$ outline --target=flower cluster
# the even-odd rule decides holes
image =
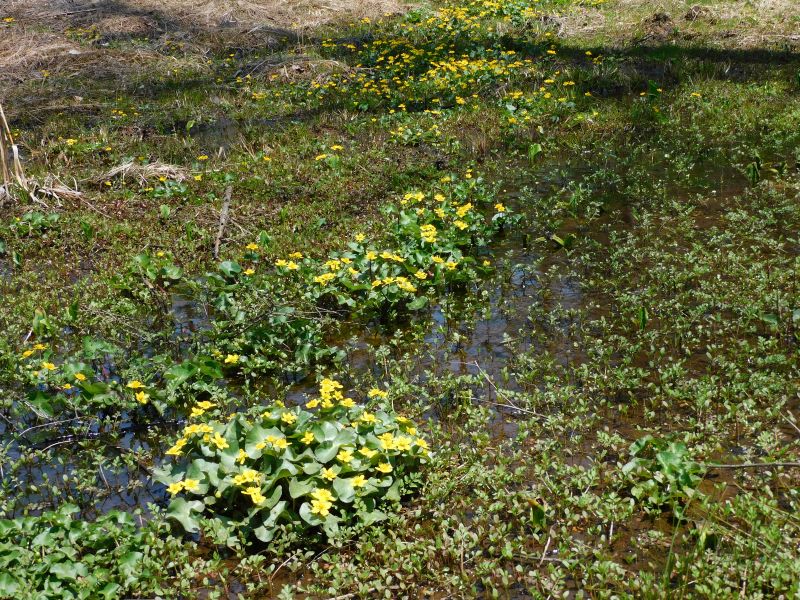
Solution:
[[[340,523],[371,523],[385,516],[379,507],[389,501],[397,501],[414,474],[429,456],[429,445],[410,420],[385,409],[369,410],[345,394],[342,384],[332,379],[325,379],[320,383],[319,396],[308,399],[304,407],[286,407],[281,401],[245,414],[235,414],[226,420],[214,419],[188,425],[166,454],[176,459],[157,474],[173,498],[169,513],[191,530],[198,526],[200,518],[228,519],[263,541],[271,539],[280,524],[291,524],[297,528],[320,528],[331,536]],[[367,394],[372,399],[384,399],[387,393],[376,388]]]

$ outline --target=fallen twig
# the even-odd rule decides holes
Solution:
[[[219,249],[228,219],[230,205],[232,192],[232,186],[228,185],[225,190],[225,194],[222,208],[220,214],[220,220],[217,235],[215,239],[213,253],[214,258],[218,260],[219,254]]]

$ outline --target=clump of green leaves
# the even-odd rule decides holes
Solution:
[[[428,457],[428,445],[411,421],[387,409],[371,412],[343,395],[341,383],[326,378],[320,385],[320,397],[309,400],[305,409],[298,407],[288,408],[281,401],[221,420],[215,403],[207,401],[198,402],[192,412],[196,422],[189,424],[167,454],[176,457],[177,461],[158,472],[157,477],[174,497],[167,513],[189,532],[195,532],[203,525],[231,543],[238,537],[254,537],[264,542],[272,540],[281,525],[296,532],[322,532],[330,538],[335,537],[342,525],[366,525],[387,518],[380,506],[396,501],[419,482],[419,469]],[[387,393],[376,389],[369,394],[374,398],[383,398]]]
[[[0,598],[40,598],[44,599],[95,598],[118,598],[140,587],[147,578],[145,548],[147,532],[136,527],[133,516],[125,512],[112,511],[91,522],[73,517],[79,508],[66,503],[56,511],[33,517],[24,517],[11,520],[0,520]]]
[[[670,507],[677,517],[682,517],[686,504],[697,492],[697,487],[701,479],[702,467],[692,459],[685,444],[677,441],[671,441],[647,435],[633,442],[630,448],[631,459],[621,470],[632,483],[631,494],[648,509],[661,511],[666,505]]]

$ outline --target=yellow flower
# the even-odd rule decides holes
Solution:
[[[329,148],[333,151],[339,151],[344,149],[343,146],[339,145],[334,145]]]
[[[351,398],[344,398],[344,399],[340,401],[340,405],[346,408],[351,408],[355,406],[355,401]]]
[[[461,220],[456,220],[455,222],[454,220],[454,224],[459,230],[463,230],[467,228],[468,228],[468,224],[465,222]]]
[[[425,450],[427,450],[429,446],[428,447],[428,443],[425,440],[421,438],[417,438],[414,442],[417,446]]]
[[[312,399],[306,403],[306,408],[312,409],[317,407],[320,403],[320,399]]]
[[[359,474],[352,478],[351,482],[354,488],[358,488],[362,487],[367,484],[367,479],[361,474]]]
[[[321,500],[312,500],[311,505],[311,511],[313,514],[317,514],[323,517],[329,515],[330,508],[332,507],[332,503],[327,501]]]
[[[401,452],[411,450],[412,439],[408,437],[404,436],[400,436],[395,439],[393,443],[393,448]]]
[[[186,479],[183,483],[183,488],[188,491],[193,492],[197,491],[199,487],[199,481],[195,479]]]
[[[242,494],[250,496],[253,504],[258,505],[263,503],[266,499],[262,494],[259,487],[252,486],[252,487],[245,488],[242,492]]]
[[[328,468],[323,468],[322,471],[322,477],[327,480],[329,481],[333,481],[337,477],[337,473],[332,470],[334,469]]]
[[[314,278],[313,281],[321,285],[326,285],[336,277],[336,273],[324,273]]]
[[[51,362],[42,362],[42,367],[47,370],[55,370],[56,368],[55,364]]]
[[[359,418],[361,422],[369,424],[373,424],[377,422],[377,417],[373,414],[365,410]]]
[[[212,443],[217,446],[217,448],[221,450],[225,449],[229,447],[229,445],[225,438],[218,433],[216,433],[211,440]]]
[[[414,274],[417,279],[423,280],[427,279],[428,276],[426,272],[420,269]]]
[[[393,449],[395,440],[393,435],[390,431],[385,433],[378,436],[381,446],[385,450],[389,450]]]
[[[376,260],[377,256],[378,256],[376,252],[372,251],[368,251],[366,254],[366,259],[370,261]]]
[[[248,456],[244,449],[240,449],[237,454],[236,462],[240,464],[244,463],[248,457]]]
[[[341,462],[346,463],[350,463],[353,459],[353,455],[352,451],[345,449],[341,449],[335,458]]]
[[[291,425],[297,421],[297,417],[294,413],[288,412],[284,412],[281,416],[281,421],[287,424],[287,425]]]
[[[137,380],[133,380],[127,384],[127,388],[132,389],[141,389],[145,387],[142,383],[142,382]]]
[[[322,153],[324,154],[317,155],[315,158],[316,161],[324,160],[329,155]]]
[[[482,264],[483,264],[484,267],[487,267],[491,265],[491,262],[487,259],[485,259]]]
[[[389,396],[387,391],[381,390],[377,388],[373,388],[368,391],[368,398],[379,398],[383,399]]]
[[[209,157],[206,155],[199,155],[198,157],[197,155],[197,160],[201,161],[205,161],[208,160]]]
[[[168,450],[166,452],[167,455],[178,456],[182,454],[182,450],[188,441],[184,438],[179,438],[173,446]]]
[[[470,203],[466,203],[466,204],[460,206],[456,211],[457,216],[463,218],[473,207],[474,206]]]
[[[380,463],[376,468],[376,470],[382,473],[387,474],[393,471],[393,470],[392,466],[388,463]]]
[[[283,438],[279,438],[273,442],[273,444],[276,448],[280,449],[284,449],[288,448],[289,444],[289,443],[286,438],[282,437]]]
[[[289,253],[289,258],[296,259],[301,259],[303,258],[303,254],[300,252],[294,252],[290,254]]]
[[[225,357],[224,362],[226,364],[236,364],[239,362],[240,356],[236,354],[229,354]]]
[[[255,270],[253,268],[249,268],[243,271],[246,276],[252,276],[254,273],[255,275]]]
[[[462,105],[466,104],[466,100],[463,98],[459,96],[456,96],[456,102],[458,105]]]
[[[501,203],[496,203],[494,206],[495,209],[499,212],[504,212],[506,211],[506,207]]]
[[[261,480],[261,475],[258,471],[251,469],[246,469],[232,478],[235,485],[241,486],[252,483],[260,484]]]
[[[355,242],[360,243],[364,241],[366,236],[364,234],[358,233],[360,234],[356,234],[355,238]]]
[[[27,350],[22,354],[23,358],[27,358],[33,354],[35,352],[32,350]]]
[[[135,398],[139,403],[143,405],[148,403],[150,397],[147,393],[143,391],[140,391],[135,394]]]
[[[184,482],[174,482],[167,487],[167,491],[172,495],[175,495],[184,489]]]
[[[305,444],[309,444],[313,442],[315,440],[315,436],[314,435],[311,431],[307,431],[303,436],[300,441]]]
[[[322,488],[315,488],[315,490],[310,494],[313,499],[328,502],[333,502],[335,499],[333,495],[329,490]]]

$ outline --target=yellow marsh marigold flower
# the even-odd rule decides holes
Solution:
[[[47,349],[47,345],[40,343],[38,343],[33,346],[34,350],[43,350]]]
[[[359,488],[365,486],[367,482],[366,476],[359,474],[352,478],[351,482],[354,488]]]
[[[318,161],[324,160],[329,155],[322,153],[324,154],[320,154],[315,157],[315,160]]]
[[[260,484],[261,480],[261,475],[258,471],[251,469],[246,469],[232,478],[235,485],[242,486],[251,483]]]
[[[259,245],[256,243],[253,242],[249,243],[244,247],[248,250],[254,251],[259,249]]]
[[[242,491],[242,494],[250,496],[251,499],[254,505],[259,505],[266,501],[266,498],[263,496],[259,487],[252,486],[247,488]]]
[[[229,445],[225,438],[218,433],[214,433],[216,434],[211,438],[211,442],[216,445],[218,449],[222,450],[228,448]]]
[[[56,365],[54,363],[50,362],[43,362],[42,364],[42,368],[48,370],[54,370],[56,369]]]
[[[147,404],[149,400],[150,396],[146,392],[142,391],[135,393],[135,398],[137,402],[143,405]]]
[[[329,515],[330,509],[332,507],[332,503],[327,501],[319,500],[312,500],[311,505],[311,512],[320,516],[324,517]]]
[[[420,269],[413,275],[418,279],[423,280],[427,279],[428,276],[426,272]]]
[[[310,494],[313,499],[328,502],[333,502],[335,499],[333,495],[329,490],[322,488],[317,488]]]
[[[195,479],[186,479],[183,483],[183,488],[190,492],[194,492],[198,490],[199,486],[199,481]]]
[[[362,447],[358,452],[362,455],[369,459],[379,453],[375,450],[370,449],[366,447]]]
[[[244,449],[240,449],[237,454],[236,462],[240,464],[244,463],[248,457],[248,456]]]
[[[337,473],[330,468],[323,468],[321,474],[322,478],[323,478],[329,481],[333,481],[337,477]]]
[[[390,431],[385,433],[378,436],[381,446],[385,450],[390,450],[394,448],[394,442],[395,442],[393,434]]]
[[[315,436],[314,435],[311,431],[307,431],[303,436],[300,441],[305,444],[309,444],[313,442],[315,440]]]
[[[285,449],[289,447],[289,443],[287,439],[284,437],[277,439],[273,444],[276,448],[281,449]]]
[[[368,391],[368,398],[379,398],[383,399],[388,397],[388,392],[377,388],[373,388]]]
[[[334,279],[335,279],[336,275],[335,273],[324,273],[314,278],[313,281],[321,285],[325,285]]]
[[[436,243],[437,231],[435,226],[430,224],[425,224],[420,227],[420,233],[422,240],[428,243]]]
[[[412,441],[411,438],[404,436],[399,436],[394,440],[393,445],[394,449],[402,452],[411,450]]]
[[[297,421],[297,417],[294,413],[288,412],[284,412],[281,416],[281,421],[286,424],[290,425],[296,422]]]
[[[496,210],[499,212],[506,212],[506,207],[501,203],[496,203],[494,206],[495,210]]]
[[[367,411],[364,411],[359,418],[361,422],[369,424],[373,424],[377,422],[377,418],[376,418],[375,414],[371,413]]]
[[[344,399],[340,401],[340,405],[346,408],[351,408],[355,406],[355,401],[351,398],[344,398]]]
[[[252,268],[247,268],[249,269],[245,269],[243,273],[247,276],[252,276],[254,273],[255,275],[255,270]]]
[[[143,383],[141,381],[137,380],[133,380],[127,384],[127,388],[132,389],[141,389],[145,387]]]
[[[392,466],[388,463],[380,463],[376,468],[376,470],[382,473],[387,474],[393,471],[393,470]]]
[[[182,454],[184,446],[186,445],[187,441],[185,438],[179,438],[172,447],[168,450],[166,452],[167,455],[178,456]]]
[[[320,399],[311,399],[313,400],[309,400],[306,404],[306,408],[312,409],[317,407],[320,403]]]
[[[454,224],[459,230],[463,230],[467,228],[468,228],[468,224],[465,222],[461,220],[456,220],[455,222],[454,220]]]
[[[368,251],[366,254],[366,259],[370,261],[371,261],[375,260],[378,256],[376,252],[372,251]]]
[[[360,243],[364,241],[366,237],[364,234],[363,234],[360,233],[355,235],[355,241],[358,243]]]
[[[174,482],[167,487],[167,491],[173,496],[182,491],[184,487],[184,482]]]
[[[240,359],[240,355],[234,354],[229,354],[225,357],[224,362],[224,364],[236,364],[238,363]]]
[[[289,254],[289,258],[296,259],[301,259],[304,257],[302,253],[297,251]]]
[[[339,451],[336,457],[340,462],[346,463],[350,463],[353,459],[353,454],[351,450],[343,449]]]
[[[22,353],[23,358],[27,358],[31,356],[34,352],[33,350],[27,350]]]

